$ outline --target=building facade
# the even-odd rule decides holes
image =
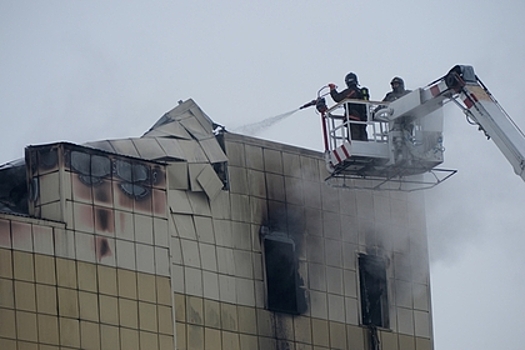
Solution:
[[[284,349],[433,350],[428,258],[423,194],[418,193],[339,189],[325,185],[325,162],[322,153],[234,134],[217,127],[191,99],[168,112],[141,138],[99,141],[83,145],[60,143],[27,147],[25,159],[0,167],[0,349],[59,349],[186,350]]]

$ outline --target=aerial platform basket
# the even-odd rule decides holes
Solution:
[[[326,165],[330,175],[325,180],[332,186],[340,187],[403,190],[408,191],[433,187],[454,174],[456,170],[436,169],[443,161],[443,114],[440,104],[423,105],[426,93],[424,89],[418,89],[391,103],[385,102],[347,99],[321,112],[324,138]],[[348,112],[357,105],[365,105],[366,120],[355,120]],[[366,128],[366,136],[359,139],[353,139],[353,128]],[[425,108],[412,108],[416,106]]]
[[[317,99],[300,108],[315,105],[322,119],[326,163],[329,176],[325,179],[330,185],[342,187],[399,190],[408,191],[433,187],[455,174],[457,170],[437,169],[444,159],[443,134],[443,105],[451,101],[463,111],[469,123],[475,126],[494,142],[511,165],[515,173],[525,181],[525,135],[474,72],[473,67],[465,65],[456,65],[445,75],[424,87],[410,92],[392,102],[365,101],[346,99],[328,109],[322,92],[326,87],[320,89]],[[365,114],[362,119],[350,115],[349,111],[363,110],[364,105]],[[366,135],[360,130],[355,134],[355,128],[366,129]]]

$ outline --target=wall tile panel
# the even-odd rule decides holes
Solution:
[[[264,169],[263,154],[262,149],[261,147],[249,145],[245,145],[245,153],[246,157],[245,159],[247,168],[263,171]]]
[[[137,270],[141,272],[151,273],[155,273],[155,265],[154,250],[153,246],[142,244],[136,244],[135,247],[136,253],[136,257],[137,261],[136,262]]]
[[[170,268],[169,256],[169,252],[168,249],[161,247],[155,247],[155,273],[158,275],[165,276],[169,276],[170,274],[169,268]]]
[[[34,265],[34,261],[33,254],[27,253],[28,252],[13,251],[13,269],[14,273],[13,275],[16,280],[20,280],[27,281],[31,282],[35,280]]]
[[[311,317],[322,319],[327,319],[328,317],[327,293],[312,290],[310,292],[310,309]]]
[[[218,274],[206,271],[203,271],[203,285],[204,289],[203,294],[205,298],[208,298],[214,300],[218,300],[220,299],[219,288],[219,281]]]
[[[33,239],[34,249],[35,253],[50,255],[54,255],[53,229],[51,227],[47,227],[42,225],[35,225],[35,223],[32,227],[33,233]]]
[[[80,341],[82,349],[91,350],[100,350],[100,332],[99,325],[95,323],[83,321],[80,321]]]
[[[120,328],[120,337],[121,349],[132,350],[139,350],[139,333],[137,330],[133,330],[125,328]]]
[[[135,244],[132,242],[117,239],[115,242],[116,246],[116,263],[118,267],[126,269],[135,270],[136,268],[136,259],[137,259],[135,251]]]
[[[153,217],[139,214],[134,214],[134,218],[135,238],[136,242],[152,245],[153,243]]]
[[[261,198],[266,198],[266,190],[265,173],[261,171],[250,169],[247,170],[247,175],[249,186],[249,195]]]
[[[240,278],[235,279],[237,299],[237,304],[241,305],[250,306],[255,306],[255,295],[254,284],[253,280]]]
[[[133,213],[119,210],[116,210],[114,215],[115,221],[115,237],[119,239],[123,239],[133,241],[135,238],[134,218]]]
[[[359,306],[359,302],[357,299],[345,297],[345,319],[347,324],[354,325],[359,325],[360,323]]]
[[[50,286],[38,284],[36,286],[36,292],[37,312],[40,313],[53,315],[57,315],[58,306],[57,305],[57,288],[54,286]]]
[[[14,281],[15,309],[20,310],[32,312],[36,312],[36,297],[35,284],[27,282],[19,281]]]
[[[237,303],[236,288],[236,281],[234,277],[230,276],[223,275],[219,275],[219,294],[221,302],[233,303]]]
[[[14,299],[14,284],[12,280],[0,278],[0,308],[6,308],[13,309],[15,308]]]
[[[0,247],[11,249],[12,247],[11,236],[11,232],[10,221],[8,220],[0,219]]]
[[[0,318],[2,321],[2,327],[0,327],[0,337],[3,337],[15,339],[17,331],[17,325],[16,321],[15,310],[0,308]]]
[[[160,218],[154,218],[153,221],[153,225],[154,243],[156,246],[169,247],[169,235],[170,237],[168,226],[168,222],[166,219]]]
[[[59,345],[59,328],[58,317],[54,316],[45,315],[40,314],[37,315],[38,331],[38,339],[40,343],[55,345]]]
[[[419,311],[415,310],[414,313],[414,317],[415,335],[419,337],[430,338],[431,336],[431,329],[430,316],[428,312]]]
[[[78,293],[79,311],[79,315],[80,319],[95,322],[99,322],[99,306],[98,297],[95,293],[79,291]]]
[[[412,310],[398,307],[399,308],[396,308],[397,315],[398,329],[399,333],[409,335],[414,335],[414,315]]]
[[[24,251],[31,252],[33,251],[32,232],[31,224],[22,222],[11,221],[11,236],[13,249]]]
[[[139,320],[139,304],[136,300],[132,300],[121,298],[119,298],[118,301],[119,314],[120,326],[134,329],[138,329],[139,325],[138,318]]]
[[[203,296],[202,279],[202,270],[193,268],[184,268],[185,290],[187,294],[197,296]]]
[[[199,268],[201,267],[200,255],[199,250],[199,246],[197,242],[184,239],[180,239],[181,244],[182,254],[184,265]]]
[[[16,311],[16,321],[17,337],[19,340],[23,340],[27,341],[36,342],[38,341],[38,337],[37,318],[35,313],[26,312],[22,311]],[[4,319],[2,317],[2,322]]]
[[[77,259],[83,261],[92,263],[96,263],[95,240],[95,235],[79,232],[75,232],[75,245],[76,255]]]

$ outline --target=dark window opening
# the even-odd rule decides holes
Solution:
[[[229,190],[228,171],[228,166],[227,162],[218,162],[220,163],[216,163],[212,164],[214,170],[222,182],[223,184],[223,190]]]
[[[0,212],[27,214],[29,213],[28,200],[28,189],[25,160],[21,159],[14,162],[0,165]]]
[[[300,314],[299,298],[299,293],[295,253],[295,247],[293,241],[278,237],[265,237],[264,242],[264,253],[268,303],[268,309],[274,311],[295,314]]]
[[[362,318],[363,325],[371,325],[384,328],[389,328],[389,311],[387,290],[386,263],[384,259],[376,256],[366,255],[363,254],[359,256],[359,270]]]
[[[213,164],[213,168],[223,183],[223,190],[229,190],[230,188],[229,183],[228,166],[227,162],[221,162]],[[224,136],[224,127],[223,127],[215,123],[214,128],[216,128],[216,132],[214,131],[216,139],[223,152],[226,154],[226,150]]]

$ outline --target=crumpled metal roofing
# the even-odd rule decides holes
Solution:
[[[215,123],[210,119],[192,99],[189,99],[163,115],[141,138],[134,138],[88,142],[86,145],[112,152],[152,160],[174,161],[178,160],[193,163],[215,163],[224,162],[228,160],[225,154],[214,135],[213,131]]]
[[[188,99],[166,113],[141,137],[89,142],[84,145],[90,147],[118,154],[149,160],[154,160],[183,165],[176,175],[184,177],[172,182],[176,188],[203,193],[210,199],[215,198],[222,188],[223,184],[217,173],[213,169],[212,164],[227,162],[228,158],[217,140],[214,133],[215,124],[192,99]],[[28,210],[23,206],[25,202],[24,198],[13,198],[13,189],[26,187],[25,160],[22,158],[0,166],[0,208],[1,212],[14,211],[23,213]],[[198,207],[198,197],[193,196],[190,202]],[[28,194],[21,190],[20,196]],[[169,168],[170,173],[176,169]]]

